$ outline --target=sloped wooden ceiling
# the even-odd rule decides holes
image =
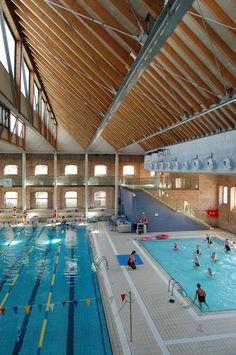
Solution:
[[[164,5],[163,0],[63,0],[47,1],[16,0],[5,2],[19,24],[23,35],[30,49],[47,92],[57,120],[85,149],[89,146],[97,130],[142,46],[153,23],[158,17]],[[115,113],[101,133],[102,137],[117,150],[121,149],[137,141],[146,151],[223,131],[234,129],[236,124],[236,106],[234,102],[188,122],[188,118],[218,103],[225,97],[232,97],[236,88],[236,19],[236,0],[196,0],[177,27]]]

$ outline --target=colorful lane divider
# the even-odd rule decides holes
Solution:
[[[95,301],[102,302],[101,298],[88,298],[84,299],[65,300],[58,302],[50,303],[49,307],[51,311],[53,311],[55,306],[58,305],[62,305],[63,309],[66,305],[66,304],[73,303],[76,308],[78,305],[78,303],[84,303],[88,306],[90,305],[92,301]],[[45,306],[47,306],[47,303],[43,304],[40,304],[24,305],[9,307],[2,307],[0,310],[3,316],[4,314],[5,316],[6,311],[11,310],[13,310],[14,314],[17,314],[20,309],[24,310],[26,314],[29,314],[30,310],[35,307],[38,307],[39,312],[41,312],[42,308]]]
[[[19,236],[22,231],[23,231],[24,227],[14,236],[14,238],[0,251],[0,255],[1,257],[8,248],[9,246],[10,248],[11,243]]]
[[[0,311],[1,311],[6,301],[9,296],[10,293],[17,281],[24,267],[27,263],[30,255],[36,247],[37,241],[39,238],[44,228],[45,227],[43,227],[40,232],[37,238],[36,239],[34,244],[30,249],[23,261],[18,272],[14,278],[11,284],[0,305]]]
[[[61,250],[62,242],[62,238],[58,246],[55,264],[54,263],[54,268],[51,280],[50,289],[48,295],[45,313],[44,316],[44,318],[41,330],[40,339],[39,339],[37,355],[39,355],[41,351],[43,344],[46,328],[47,323],[47,319],[50,308],[52,295],[54,286],[57,268],[59,261],[60,254]]]

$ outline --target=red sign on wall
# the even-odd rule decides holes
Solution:
[[[207,215],[210,217],[218,217],[218,209],[211,209],[207,210]]]

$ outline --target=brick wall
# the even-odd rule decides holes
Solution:
[[[220,229],[221,228],[229,231],[233,233],[236,233],[236,207],[233,208],[233,205],[235,197],[234,194],[235,194],[236,182],[236,176],[219,176],[218,179],[218,191],[217,198],[219,202],[220,200],[219,192],[221,186],[221,190],[224,186],[228,186],[228,200],[226,204],[222,202],[219,206],[219,216],[218,221]]]
[[[88,190],[88,208],[93,208],[94,206],[94,196],[95,192],[101,191],[105,191],[106,193],[106,208],[110,209],[113,208],[114,208],[114,193],[115,189],[112,187],[95,186],[93,187],[89,187]]]
[[[107,176],[115,176],[115,156],[113,155],[88,155],[88,176],[93,176],[95,175],[94,170],[95,172],[95,166],[98,165],[105,165],[107,168]]]
[[[18,203],[16,207],[19,209],[22,209],[22,188],[20,187],[15,187],[17,188],[11,187],[13,188],[8,188],[0,187],[0,208],[1,210],[5,209],[5,193],[8,191],[13,191],[18,193]]]
[[[0,154],[0,176],[3,176],[4,174],[4,169],[5,165],[17,165],[18,167],[18,175],[21,176],[22,164],[22,155],[20,154]]]
[[[48,192],[48,207],[49,209],[53,209],[53,187],[35,187],[31,186],[26,188],[26,208],[29,209],[35,209],[35,193],[38,192]]]
[[[85,161],[84,155],[63,154],[58,154],[57,157],[57,166],[58,176],[64,176],[65,174],[65,166],[68,165],[77,165],[78,169],[78,176],[84,176],[84,159]]]
[[[73,186],[69,187],[60,186],[57,190],[58,190],[57,195],[57,200],[58,208],[60,209],[64,209],[66,205],[65,202],[65,193],[68,191],[76,191],[77,193],[77,207],[80,209],[84,209],[85,203],[85,198],[84,200],[85,195],[84,191],[84,187]]]
[[[27,154],[26,157],[26,166],[27,176],[34,176],[35,174],[35,166],[38,165],[47,165],[48,167],[48,176],[53,176],[54,170],[54,156],[49,154]]]

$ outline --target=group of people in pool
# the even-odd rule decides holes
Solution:
[[[194,252],[194,266],[195,268],[199,268],[200,266],[200,260],[199,258],[202,253],[199,245],[198,246],[197,244],[196,249]],[[231,251],[231,247],[230,242],[227,238],[224,243],[224,247],[226,252],[230,252]],[[208,234],[207,234],[206,238],[207,244],[209,248],[213,245],[212,237]],[[210,258],[212,262],[216,262],[218,259],[218,257],[215,251],[213,251]],[[214,272],[210,266],[208,268],[208,273],[210,277],[215,276],[216,273]],[[180,250],[180,246],[175,242],[173,246],[173,250],[178,251]]]

